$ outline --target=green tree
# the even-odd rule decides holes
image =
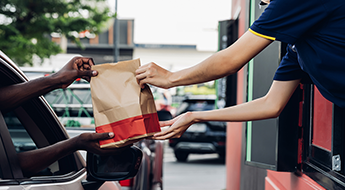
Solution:
[[[91,33],[98,34],[106,20],[115,16],[110,13],[109,8],[105,6],[106,0],[0,0],[0,50],[5,53],[19,65],[28,64],[32,65],[32,59],[34,54],[43,59],[61,52],[62,50],[59,45],[51,41],[50,34],[55,33],[63,35],[80,45],[79,39],[73,34],[87,30]]]

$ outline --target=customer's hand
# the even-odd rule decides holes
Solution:
[[[192,112],[187,112],[187,113],[180,115],[177,117],[171,120],[165,121],[160,121],[160,126],[162,127],[172,125],[167,130],[157,133],[156,133],[152,139],[158,140],[162,140],[174,138],[180,138],[182,135],[194,122],[191,116],[192,114]]]
[[[163,68],[152,62],[151,63],[144,65],[140,67],[136,70],[136,79],[138,80],[138,84],[143,88],[145,83],[149,84],[166,89],[171,87],[171,82],[169,79],[169,77],[172,73],[169,71]]]
[[[92,77],[98,75],[97,71],[91,70],[91,66],[94,65],[92,58],[78,57],[73,57],[61,70],[54,74],[54,76],[59,83],[60,88],[65,88],[69,86],[72,82],[78,78],[82,78],[90,82],[91,78]]]
[[[121,154],[122,151],[130,147],[131,145],[122,148],[104,149],[100,148],[99,141],[99,140],[103,140],[110,139],[114,137],[114,133],[110,132],[112,133],[83,133],[76,137],[74,138],[77,138],[76,145],[76,149],[79,150],[83,150],[96,154],[100,155]]]

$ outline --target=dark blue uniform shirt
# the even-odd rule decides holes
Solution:
[[[304,78],[307,74],[325,98],[341,107],[345,107],[345,0],[272,0],[258,20],[254,22],[250,29],[251,32],[259,36],[273,40],[284,42],[289,44],[288,53],[284,56],[273,80],[279,80],[283,81]]]

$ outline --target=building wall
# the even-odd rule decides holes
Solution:
[[[133,54],[133,59],[140,58],[142,65],[152,62],[154,62],[159,65],[169,70],[174,71],[183,69],[189,67],[198,63],[202,61],[213,54],[215,52],[209,51],[198,51],[194,48],[187,49],[182,47],[178,48],[135,48]]]
[[[308,175],[302,174],[301,176],[297,176],[293,173],[285,172],[277,172],[268,170],[267,172],[267,176],[265,179],[265,190],[326,190],[326,189],[322,187],[317,183],[307,176]]]
[[[241,187],[241,164],[243,159],[244,161],[244,156],[242,155],[242,151],[244,139],[242,134],[243,134],[245,123],[239,122],[228,123],[227,131],[226,156],[226,165],[227,169],[226,184],[226,190],[239,190]],[[246,8],[249,0],[232,0],[232,19],[238,19],[239,27],[239,36],[244,34],[248,27],[248,11]],[[247,68],[246,66],[237,73],[237,104],[240,104],[246,101],[246,89],[245,87],[247,83]]]
[[[292,172],[280,172],[258,168],[244,164],[245,160],[246,144],[246,123],[228,123],[227,134],[226,164],[227,170],[226,175],[227,173],[226,180],[227,181],[226,188],[228,190],[274,190],[324,190],[324,188],[309,177],[306,174],[302,173],[297,174]],[[239,19],[239,36],[245,33],[249,26],[249,18],[250,4],[251,0],[232,0],[232,11],[233,15],[231,19]],[[248,69],[245,67],[238,72],[237,83],[237,105],[247,101],[247,74]],[[260,14],[256,11],[255,15],[256,19]],[[255,4],[259,4],[259,0],[256,0]]]

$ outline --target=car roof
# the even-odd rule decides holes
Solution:
[[[17,70],[16,74],[19,76],[21,76],[24,81],[28,81],[29,80],[28,78],[20,69],[7,55],[0,50],[0,58],[2,58],[7,64],[5,65],[15,70],[16,72]]]
[[[39,72],[46,73],[50,73],[54,72],[54,70],[50,68],[34,67],[20,67],[20,69],[24,72]]]
[[[216,99],[216,95],[189,95],[185,96],[185,97],[183,101],[186,102],[202,101],[215,101]]]

